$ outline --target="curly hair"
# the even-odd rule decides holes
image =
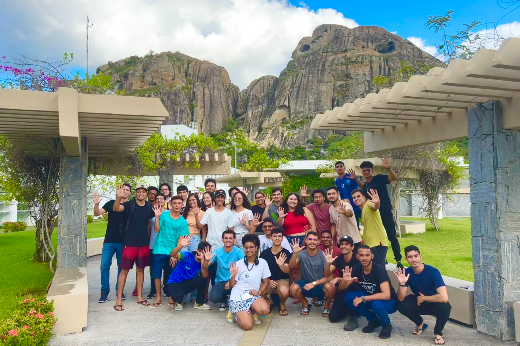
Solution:
[[[197,207],[201,209],[202,209],[201,201],[198,199],[197,194],[193,193],[191,195],[190,193],[186,201],[186,205],[184,209],[183,216],[186,219],[191,208],[189,204],[189,201],[192,196],[194,196],[197,202]]]
[[[243,199],[243,204],[242,202],[243,207],[247,209],[251,209],[251,205],[249,200],[248,199],[247,195],[243,192],[241,191],[236,192],[231,198],[230,203],[230,209],[232,210],[236,210],[236,206],[234,202],[234,198],[239,194],[241,195]]]
[[[290,192],[287,196],[283,201],[282,206],[284,210],[285,214],[289,212],[289,209],[287,201],[290,196],[296,196],[298,203],[294,211],[294,215],[296,216],[305,215],[305,213],[304,209],[305,205],[304,203],[300,201],[300,198],[298,194],[294,192]]]

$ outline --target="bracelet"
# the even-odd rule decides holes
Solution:
[[[403,284],[399,284],[400,287],[408,287],[408,285],[407,284],[401,285]]]

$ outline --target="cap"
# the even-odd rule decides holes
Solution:
[[[338,247],[340,246],[341,242],[346,241],[350,243],[352,245],[354,245],[354,241],[353,240],[350,236],[346,235],[345,236],[339,239],[338,242]]]
[[[140,184],[139,186],[138,184],[135,190],[136,191],[140,189],[144,189],[144,190],[148,191],[147,187],[143,184]]]
[[[215,197],[221,196],[226,197],[226,192],[224,190],[220,189],[220,190],[215,191]]]

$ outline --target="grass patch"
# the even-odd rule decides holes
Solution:
[[[404,218],[402,220],[421,221],[426,223],[426,233],[414,235],[415,234],[403,235],[399,240],[401,246],[401,250],[404,257],[404,248],[409,245],[414,245],[418,246],[423,256],[423,262],[439,269],[442,275],[448,276],[474,282],[474,274],[472,264],[471,229],[471,218],[447,218],[438,221],[441,229],[437,232],[426,218]],[[389,248],[387,257],[388,263],[395,263],[391,249]],[[403,264],[408,267],[407,263],[403,256]]]
[[[104,237],[106,232],[107,223],[108,222],[101,218],[99,219],[95,219],[94,222],[87,225],[87,238],[91,238]]]

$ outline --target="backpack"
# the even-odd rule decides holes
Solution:
[[[127,232],[129,224],[130,217],[133,215],[133,211],[134,212],[137,205],[135,198],[133,199],[133,203],[130,204],[130,209],[126,222],[125,232]],[[147,201],[145,201],[145,206],[148,207],[149,213],[152,213],[153,211],[153,207],[151,203]]]

